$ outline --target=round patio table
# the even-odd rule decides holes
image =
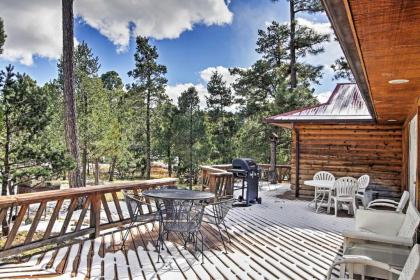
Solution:
[[[309,204],[309,205],[314,204],[316,212],[318,212],[320,207],[321,206],[325,196],[324,194],[319,202],[319,206],[318,203],[318,189],[321,188],[325,189],[329,189],[331,196],[331,191],[334,187],[334,182],[336,181],[320,180],[306,180],[308,181],[304,181],[304,185],[311,186],[315,188],[315,191],[314,198]]]
[[[201,234],[201,240],[202,244],[201,249],[203,255],[203,238],[201,232],[199,231],[203,215],[206,202],[215,197],[213,193],[201,191],[184,190],[176,189],[156,189],[142,192],[144,196],[153,199],[157,202],[156,205],[160,214],[159,225],[159,234],[157,243],[158,255],[158,260],[161,258],[160,251],[163,247],[164,239],[164,235],[168,236],[169,232],[176,232],[180,233],[185,243],[184,246],[190,241],[195,242],[195,249],[197,246],[197,233]],[[159,203],[160,200],[164,203]]]

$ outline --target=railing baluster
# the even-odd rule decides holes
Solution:
[[[118,198],[117,194],[116,192],[112,192],[112,195],[115,206],[120,220],[123,220],[124,219],[121,208]]]
[[[101,201],[108,220],[108,222],[113,222],[112,215],[110,211],[108,203],[106,199],[105,194],[102,194],[101,197]]]
[[[90,227],[95,229],[94,233],[90,235],[90,238],[95,238],[99,237],[100,231],[100,222],[101,202],[101,197],[99,193],[98,193],[91,196],[91,202],[90,221]]]
[[[61,199],[57,201],[57,202],[53,212],[46,230],[43,237],[43,241],[44,240],[51,236],[50,235],[55,222],[59,214],[59,212],[63,203],[63,201],[65,200]]]
[[[18,215],[15,220],[13,224],[13,226],[7,237],[7,239],[3,248],[5,250],[10,248],[13,242],[23,219],[28,208],[28,204],[23,204],[25,205],[22,205],[19,211]]]
[[[83,204],[83,207],[79,217],[78,221],[76,225],[75,232],[79,231],[81,227],[86,214],[89,206],[90,204],[90,197],[86,198]]]
[[[73,213],[78,203],[78,197],[73,197],[70,204],[66,217],[61,230],[60,232],[60,236],[64,235],[65,234],[71,219]]]
[[[24,244],[27,244],[31,242],[36,229],[38,225],[42,214],[46,207],[47,202],[46,201],[42,201],[37,211],[33,220],[29,231],[25,239]]]

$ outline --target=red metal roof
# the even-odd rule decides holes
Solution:
[[[309,107],[273,116],[266,119],[268,123],[277,123],[310,122],[315,121],[319,122],[328,121],[344,121],[348,122],[353,121],[372,121],[372,118],[356,84],[352,83],[341,83],[336,85],[335,89],[326,103]]]

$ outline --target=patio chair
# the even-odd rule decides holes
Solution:
[[[358,178],[358,184],[359,182],[358,188],[355,195],[355,201],[356,203],[359,198],[362,202],[363,207],[366,207],[366,204],[365,193],[370,181],[370,179],[369,175],[365,174]],[[354,206],[357,207],[357,204]]]
[[[122,244],[122,248],[124,248],[125,242],[128,237],[130,228],[136,223],[143,225],[149,223],[153,223],[154,227],[154,222],[158,221],[159,217],[158,213],[157,208],[146,202],[145,198],[140,194],[136,194],[132,191],[126,190],[122,190],[123,195],[126,203],[130,218],[130,223],[123,237]]]
[[[329,198],[331,194],[331,189],[329,188],[328,188],[319,187],[315,188],[315,205],[316,211],[317,213],[322,203],[323,202],[327,200],[329,201]],[[326,181],[335,181],[335,178],[333,174],[329,172],[325,171],[319,171],[313,176],[313,180]],[[319,205],[317,206],[319,197],[322,197],[319,201]]]
[[[174,200],[163,200],[163,202],[165,209],[159,212],[160,216],[160,225],[158,241],[158,260],[163,259],[160,253],[164,248],[164,236],[168,237],[171,232],[179,235],[183,239],[185,249],[188,242],[192,242],[197,250],[198,235],[200,235],[202,259],[202,263],[204,263],[204,241],[203,236],[200,230],[206,203],[202,201],[178,200]]]
[[[387,246],[391,248],[398,247],[405,248],[413,246],[414,242],[413,240],[418,226],[420,222],[420,214],[414,205],[411,202],[408,206],[406,214],[383,210],[376,210],[376,211],[360,209],[355,213],[355,230],[348,230],[343,232],[344,240],[344,248],[357,243],[368,243]]]
[[[349,203],[349,212],[352,204],[354,208],[355,201],[354,200],[356,191],[358,187],[358,182],[355,178],[349,177],[343,177],[336,180],[334,184],[334,187],[330,196],[328,203],[328,208],[327,212],[330,213],[330,208],[333,200],[334,201],[335,215],[337,217],[338,209],[339,205],[343,203]]]
[[[408,257],[405,262],[404,266],[401,270],[392,265],[383,261],[384,257],[387,258],[387,252],[383,252],[383,254],[371,253],[372,251],[368,249],[366,250],[364,255],[348,255],[344,254],[342,259],[334,261],[328,272],[327,280],[333,279],[331,277],[333,269],[338,265],[340,265],[340,279],[345,279],[345,271],[347,270],[349,279],[353,279],[353,274],[358,274],[362,275],[362,279],[365,279],[365,274],[372,277],[376,277],[380,278],[387,277],[394,280],[397,275],[399,280],[403,280],[420,279],[420,248],[417,243],[411,250]],[[378,273],[376,274],[366,274],[367,270]],[[361,271],[356,270],[359,267]]]
[[[221,241],[222,241],[226,254],[227,252],[225,241],[222,232],[222,226],[223,226],[228,238],[229,244],[231,241],[229,233],[225,224],[225,218],[232,207],[233,209],[233,204],[236,200],[230,196],[223,199],[219,197],[219,200],[209,205],[209,211],[205,212],[203,218],[203,222],[215,225],[217,227]]]
[[[389,199],[376,199],[372,201],[367,205],[367,209],[375,209],[375,207],[387,207],[392,209],[396,211],[394,212],[400,213],[404,210],[409,200],[409,193],[408,191],[404,191],[402,196],[401,197],[399,202]]]

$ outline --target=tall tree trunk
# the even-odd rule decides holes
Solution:
[[[63,34],[63,78],[64,84],[63,88],[64,100],[64,109],[65,135],[66,145],[69,153],[75,162],[75,168],[69,172],[68,176],[69,180],[69,186],[72,188],[84,186],[81,178],[80,165],[80,159],[78,143],[76,116],[76,111],[74,95],[74,79],[73,58],[74,46],[73,23],[73,0],[62,0]]]
[[[167,152],[168,168],[168,176],[171,177],[172,177],[172,170],[173,172],[172,163],[172,156],[171,145],[168,145]]]
[[[10,146],[10,140],[11,136],[9,124],[9,115],[6,111],[5,113],[5,119],[6,135],[6,139],[4,149],[3,171],[2,176],[2,188],[1,193],[2,197],[7,195],[9,176],[10,178],[10,166],[9,162]],[[6,217],[5,217],[2,222],[2,232],[3,236],[7,236],[9,232],[9,228],[8,223]],[[10,209],[10,215],[12,212],[12,206]]]
[[[83,185],[87,186],[86,185],[87,179],[87,173],[88,175],[87,168],[88,164],[87,157],[87,148],[86,141],[84,141],[85,143],[83,144],[82,157],[81,166],[82,164],[82,179]]]
[[[192,153],[193,145],[192,133],[193,119],[193,114],[192,109],[191,107],[190,114],[190,130],[189,148],[190,166],[190,171],[189,186],[190,190],[192,189],[193,181],[193,157]]]
[[[99,158],[96,158],[95,161],[95,185],[99,185],[99,176],[100,172],[99,167],[100,169],[99,164]]]
[[[297,87],[297,82],[296,63],[295,42],[296,25],[295,16],[295,9],[294,0],[290,0],[290,47],[289,45],[290,51],[290,87],[293,89]]]
[[[151,140],[150,121],[150,98],[151,100],[150,94],[150,90],[147,91],[146,111],[146,179],[150,179],[151,173]]]
[[[114,176],[115,168],[117,160],[117,156],[114,156],[112,159],[112,160],[109,171],[109,182],[112,182],[114,180]]]

